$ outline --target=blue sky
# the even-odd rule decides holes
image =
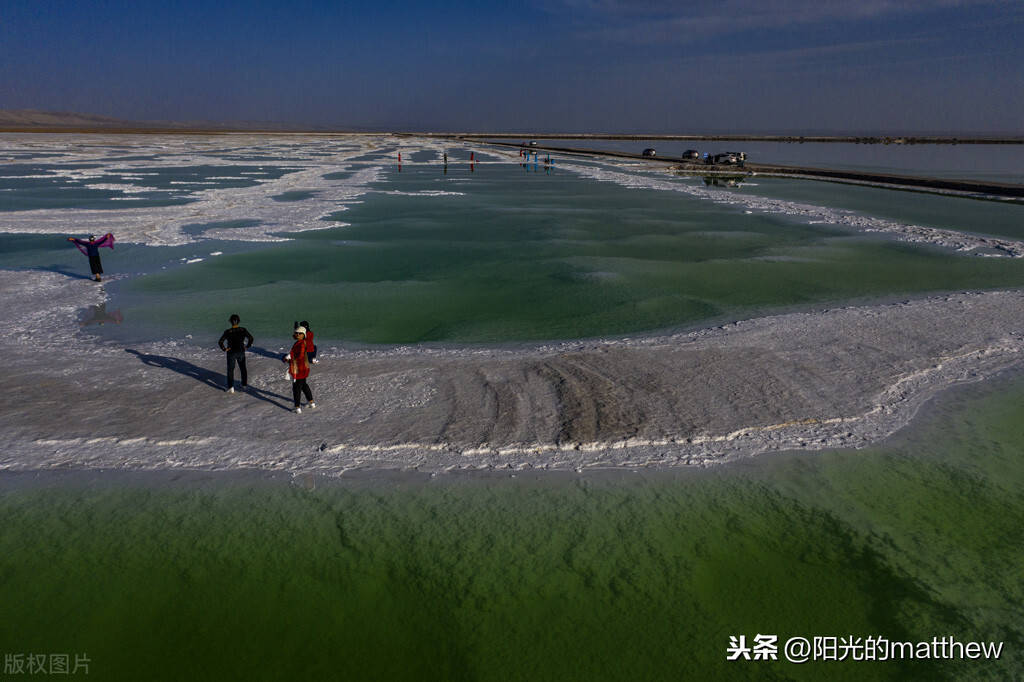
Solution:
[[[98,1],[4,0],[0,5],[0,108],[72,111],[137,120],[274,121],[282,123],[410,130],[525,130],[676,133],[723,132],[968,132],[1024,134],[1024,2],[1018,0],[718,0],[711,2],[652,0],[527,0],[503,2],[316,2]]]

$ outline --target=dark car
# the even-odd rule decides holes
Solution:
[[[643,150],[642,155],[644,157],[655,157],[656,155],[656,150],[653,148],[647,148]]]
[[[684,151],[681,158],[684,160],[700,160],[700,154],[698,150],[689,149]]]

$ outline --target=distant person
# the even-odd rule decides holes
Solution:
[[[231,327],[224,331],[218,342],[219,348],[227,353],[227,393],[234,393],[234,371],[236,362],[240,370],[241,388],[248,387],[245,355],[245,349],[250,348],[254,341],[253,337],[244,327],[240,327],[240,317],[236,314],[232,314],[229,319]]]
[[[95,281],[99,282],[103,273],[102,266],[98,250],[101,247],[107,247],[113,249],[114,243],[114,237],[112,233],[108,233],[97,241],[94,235],[89,235],[86,241],[73,237],[68,237],[67,240],[73,242],[82,253],[88,257],[91,271]]]
[[[306,346],[307,358],[311,364],[316,364],[319,362],[316,358],[317,352],[317,348],[314,342],[314,333],[307,320],[300,323],[295,324],[295,328],[302,327],[306,330],[305,339],[306,337]]]
[[[310,408],[315,408],[316,404],[313,400],[312,393],[307,381],[311,367],[307,361],[306,344],[306,328],[300,325],[296,327],[292,337],[296,339],[288,355],[283,358],[284,362],[288,363],[288,373],[292,381],[294,408],[296,414],[301,413],[301,395],[305,395]]]

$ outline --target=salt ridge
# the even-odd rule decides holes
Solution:
[[[643,174],[625,173],[592,166],[562,164],[557,167],[600,182],[611,182],[624,187],[676,192],[717,203],[738,206],[764,213],[785,215],[804,218],[811,224],[829,224],[846,226],[867,232],[889,233],[904,241],[930,244],[960,251],[970,251],[980,249],[993,249],[1000,255],[1017,258],[1024,257],[1024,241],[1006,239],[909,224],[863,215],[850,211],[737,193],[718,192],[680,182],[675,182]]]
[[[557,469],[663,466],[709,466],[773,450],[866,447],[904,426],[933,394],[953,384],[981,380],[1024,362],[1024,291],[963,293],[875,306],[854,306],[758,318],[679,334],[576,341],[516,348],[394,348],[353,351],[324,345],[313,385],[322,408],[299,417],[271,405],[286,389],[273,360],[253,358],[249,377],[255,393],[227,398],[202,378],[222,373],[217,352],[177,340],[128,348],[80,334],[72,323],[83,305],[105,302],[104,288],[51,273],[0,272],[0,291],[27,309],[0,313],[0,348],[14,364],[9,382],[24,399],[5,407],[4,433],[7,446],[0,456],[0,470],[26,470],[52,468],[215,469],[255,468],[336,475],[359,468],[415,468],[423,471]],[[571,437],[588,410],[573,412],[576,400],[592,401],[595,410],[620,411],[637,432],[623,437]],[[34,405],[46,397],[20,391],[21,382],[39,383],[41,370],[50,389],[66,395],[82,393],[83,402],[68,401],[56,416]],[[735,416],[694,427],[692,408],[708,403]],[[502,426],[504,417],[516,414],[539,422],[531,428]],[[41,354],[68,360],[37,367],[17,359]],[[704,383],[656,373],[685,370],[693,366]],[[790,404],[783,419],[770,419],[781,401]],[[545,430],[550,408],[556,431]],[[575,414],[575,422],[559,428],[558,422]],[[716,358],[747,358],[716,365]],[[672,386],[683,392],[684,398],[667,393]],[[866,395],[845,397],[851,387]],[[236,422],[242,431],[224,434]],[[140,413],[125,422],[127,410]],[[837,389],[835,381],[855,383]]]

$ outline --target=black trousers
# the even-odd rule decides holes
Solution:
[[[293,396],[295,408],[300,406],[300,394],[304,394],[308,402],[313,402],[313,398],[311,390],[307,383],[307,381],[304,377],[303,379],[295,379],[292,384]]]
[[[244,351],[238,351],[234,352],[230,351],[227,354],[227,387],[232,388],[234,384],[234,374],[235,364],[237,363],[240,371],[241,383],[242,387],[247,386],[247,372]]]
[[[97,254],[97,256],[90,256],[89,259],[90,267],[92,274],[103,274],[103,271],[100,258]]]

